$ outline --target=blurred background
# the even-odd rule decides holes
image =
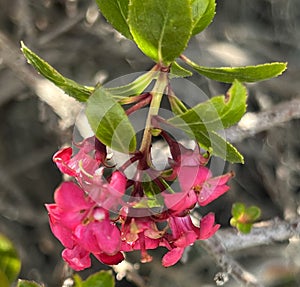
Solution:
[[[42,282],[49,287],[61,286],[68,272],[60,256],[62,247],[49,230],[47,214],[43,204],[53,202],[53,192],[62,179],[51,159],[56,150],[63,144],[72,142],[72,127],[59,129],[59,119],[47,104],[39,100],[34,84],[38,76],[32,68],[28,66],[20,51],[20,40],[24,41],[27,46],[47,61],[64,75],[82,84],[91,85],[112,80],[126,74],[148,70],[153,64],[129,41],[117,34],[99,13],[93,0],[0,0],[0,233],[4,234],[14,242],[22,261],[21,278]],[[192,40],[185,54],[201,65],[214,66],[229,66],[248,65],[276,61],[289,62],[288,71],[279,78],[246,86],[249,91],[248,112],[261,112],[271,110],[280,104],[300,97],[300,0],[217,0],[217,15],[209,28]],[[201,210],[204,214],[212,209],[216,214],[217,220],[225,229],[229,225],[231,204],[238,201],[259,206],[262,210],[262,221],[276,217],[292,218],[298,215],[300,195],[300,119],[292,119],[284,123],[270,128],[241,140],[236,140],[235,146],[245,155],[245,165],[226,166],[226,170],[234,170],[237,176],[231,182],[231,191],[220,200]],[[284,242],[245,250],[232,254],[238,261],[268,286],[300,286],[300,245]],[[148,286],[190,286],[215,286],[214,275],[221,270],[204,250],[194,248],[187,261],[169,269],[160,266],[160,250],[153,252],[154,262],[138,267]],[[195,75],[190,80],[211,96],[224,93],[229,87]],[[105,267],[96,262],[91,270],[84,272],[83,276]],[[137,286],[122,279],[117,286]],[[133,263],[138,262],[138,255],[132,254],[128,259]],[[225,286],[238,286],[231,279]]]

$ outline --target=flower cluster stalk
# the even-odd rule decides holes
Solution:
[[[158,74],[158,77],[155,85],[152,92],[151,91],[152,98],[149,110],[142,141],[141,143],[140,150],[143,154],[148,152],[150,148],[152,135],[151,131],[152,127],[151,121],[154,116],[158,115],[159,110],[162,98],[165,90],[168,84],[168,74],[165,72],[160,71]]]

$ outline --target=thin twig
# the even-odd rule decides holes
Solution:
[[[13,71],[18,78],[28,87],[35,92],[38,97],[49,105],[60,118],[60,128],[65,129],[73,125],[79,112],[82,108],[82,105],[74,99],[63,93],[63,91],[58,88],[53,84],[37,75],[29,65],[27,65],[25,59],[18,48],[16,46],[5,34],[0,31],[0,58],[3,58],[4,64]]]
[[[238,283],[243,284],[240,286],[257,287],[263,287],[263,285],[256,279],[254,275],[245,270],[230,254],[228,254],[226,249],[223,243],[223,239],[221,239],[217,233],[214,236],[206,240],[198,241],[198,244],[206,250],[215,260],[216,264],[222,268],[224,272],[232,276]]]
[[[271,244],[275,242],[282,242],[287,240],[291,238],[296,235],[299,236],[300,234],[300,217],[290,221],[287,221],[277,218],[267,221],[262,222],[255,224],[249,234],[244,234],[238,233],[235,229],[231,228],[223,229],[219,230],[217,234],[222,239],[222,243],[225,249],[229,252],[241,250],[248,248]]]
[[[300,235],[300,216],[290,221],[282,220],[277,218],[255,224],[250,234],[241,234],[231,228],[219,230],[216,235],[205,241],[199,241],[199,243],[206,251],[212,255],[216,262],[223,270],[225,272],[229,274],[240,283],[244,286],[263,286],[254,276],[247,271],[237,262],[233,259],[229,252],[237,251],[253,247],[271,244],[275,242],[280,242],[285,241]]]
[[[54,40],[63,34],[74,28],[74,26],[81,22],[85,17],[86,12],[84,11],[79,13],[74,17],[72,18],[67,18],[66,20],[62,21],[60,21],[54,29],[48,33],[40,37],[38,44],[41,46],[47,45],[50,42]]]
[[[290,120],[300,118],[300,98],[296,98],[288,102],[284,102],[279,104],[275,106],[269,110],[257,113],[246,113],[241,120],[237,125],[227,129],[226,134],[228,140],[233,143],[240,142],[244,139],[252,136],[258,133],[272,128]]]

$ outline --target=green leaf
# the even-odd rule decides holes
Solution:
[[[196,139],[201,147],[206,150],[209,150],[211,154],[219,157],[232,163],[244,163],[244,158],[235,147],[220,136],[220,135],[213,131],[208,132],[203,124],[199,126],[187,123],[184,126],[181,122],[178,126],[176,122],[172,122],[172,125],[185,131],[192,139]]]
[[[245,205],[242,203],[234,203],[232,206],[232,208],[231,213],[234,218],[237,219],[244,214],[245,210]]]
[[[171,66],[170,74],[170,78],[181,77],[179,78],[189,77],[193,75],[194,74],[190,71],[186,69],[181,66],[176,62],[173,62]]]
[[[246,109],[246,101],[247,95],[245,87],[239,81],[234,81],[226,96],[218,96],[199,104],[192,108],[185,111],[185,107],[178,99],[170,97],[169,98],[172,110],[177,116],[170,118],[167,122],[172,125],[185,131],[189,135],[194,138],[199,142],[200,146],[208,150],[211,149],[213,154],[231,162],[243,162],[243,157],[231,144],[223,139],[217,132],[234,124],[240,120]]]
[[[203,112],[203,120],[206,125],[210,124],[214,121],[213,117],[209,116],[214,116],[214,112],[210,112],[209,109],[211,108],[215,109],[224,128],[227,128],[235,124],[239,121],[246,111],[247,90],[244,85],[242,85],[239,81],[235,80],[233,84],[226,94],[225,96],[221,96],[213,97],[209,102],[213,105],[208,108],[207,113],[200,108],[198,112],[201,113]]]
[[[219,67],[219,68],[199,66],[185,57],[182,57],[186,62],[188,64],[193,68],[200,74],[217,81],[228,83],[232,83],[235,79],[241,82],[256,82],[269,79],[281,75],[285,71],[287,67],[287,63],[277,62],[262,64],[254,66],[234,67]]]
[[[217,133],[214,131],[208,131],[204,125],[194,125],[187,122],[183,123],[182,121],[171,121],[170,124],[186,132],[187,135],[192,139],[197,140],[200,146],[205,150],[209,150],[210,154],[217,156],[232,163],[244,163],[244,158],[234,146],[228,142]],[[181,117],[176,117],[179,118]]]
[[[215,0],[192,0],[192,6],[193,26],[192,35],[195,35],[199,33],[205,29],[212,21],[215,15],[215,11],[216,5]]]
[[[237,223],[236,228],[242,233],[246,234],[250,233],[253,225],[252,223]]]
[[[33,281],[22,280],[20,279],[19,278],[17,287],[43,287],[43,286]]]
[[[116,101],[114,99],[112,95],[102,87],[97,88],[87,103],[86,113],[89,123],[97,138],[106,145],[117,151],[125,153],[135,151],[136,147],[136,140],[135,131],[129,120],[129,119],[121,105]]]
[[[0,235],[0,271],[3,272],[9,282],[12,283],[17,277],[20,271],[21,265],[21,263],[16,251],[13,245],[9,239],[2,235]]]
[[[230,224],[232,227],[236,227],[238,223],[236,219],[233,217],[230,219]],[[78,287],[80,286],[75,286]]]
[[[150,70],[150,71],[138,77],[138,78],[126,85],[110,88],[105,88],[109,93],[113,95],[115,99],[118,99],[122,101],[124,97],[130,97],[138,95],[142,93],[158,75],[158,71],[154,70]]]
[[[192,16],[190,0],[142,0],[130,0],[128,19],[130,30],[135,42],[142,51],[149,57],[155,61],[160,63],[169,64],[174,61],[174,59],[178,57],[186,47],[191,35],[192,27]]]
[[[234,203],[231,212],[233,217],[230,220],[230,222],[231,226],[236,227],[240,232],[244,233],[248,233],[251,231],[253,223],[259,218],[261,214],[261,209],[256,206],[251,206],[248,208],[242,203]]]
[[[223,159],[232,163],[244,163],[244,159],[242,155],[234,146],[223,138],[218,134],[213,131],[208,134],[199,133],[199,136],[197,132],[196,131],[197,136],[196,138],[200,145],[203,149],[210,150],[210,153]]]
[[[73,278],[74,280],[74,287],[83,287],[83,283],[82,278],[78,275],[80,274],[74,274]]]
[[[245,210],[245,215],[249,220],[249,222],[255,222],[261,215],[261,211],[259,207],[255,206],[251,206]]]
[[[27,48],[23,42],[21,42],[21,49],[29,64],[30,64],[42,75],[53,83],[67,94],[72,97],[81,102],[85,102],[90,96],[93,92],[94,88],[81,85],[72,80],[67,78],[63,76],[56,70],[45,61],[38,56],[28,48]]]
[[[161,195],[161,191],[159,187],[157,185],[148,175],[144,174],[143,181],[142,183],[143,189],[147,198],[139,204],[140,206],[135,205],[135,207],[152,208],[156,208],[163,207],[164,205],[164,201],[162,196]]]
[[[115,284],[114,278],[111,271],[100,271],[90,276],[82,283],[82,287],[114,287],[115,285]]]
[[[129,0],[96,0],[96,2],[101,12],[106,19],[110,22],[112,26],[127,38],[132,40],[132,35],[131,35],[127,21]]]
[[[179,116],[183,114],[189,110],[187,108],[182,101],[175,96],[169,96],[168,98],[171,108],[172,112],[176,115]]]
[[[194,126],[197,128],[204,128],[208,130],[221,130],[229,127],[233,125],[239,121],[244,114],[246,110],[246,106],[247,92],[245,87],[238,81],[234,81],[233,85],[231,87],[225,96],[217,96],[210,99],[193,107],[192,109],[188,109],[186,112],[168,120],[171,123],[176,123],[177,127],[180,127],[181,124],[185,126],[187,122],[190,127]]]

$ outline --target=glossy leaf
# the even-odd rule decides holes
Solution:
[[[253,225],[252,223],[237,223],[236,228],[242,233],[246,234],[250,233]]]
[[[246,111],[247,103],[246,105],[247,97],[247,91],[244,85],[242,85],[239,81],[235,80],[233,84],[226,94],[225,96],[219,96],[211,98],[210,103],[213,105],[208,108],[207,113],[203,110],[203,107],[198,110],[199,114],[203,112],[203,121],[207,124],[213,123],[214,119],[214,112],[210,113],[209,110],[210,108],[215,109],[220,119],[216,119],[221,121],[224,128],[227,128],[235,124],[239,121]]]
[[[129,39],[132,39],[132,35],[131,35],[127,21],[129,0],[96,0],[96,2],[100,10],[103,15],[111,24],[114,28],[122,34]]]
[[[207,150],[212,154],[232,163],[244,163],[244,159],[243,157],[237,149],[230,143],[223,138],[218,134],[216,132],[212,131],[210,133],[206,132],[195,129],[193,131],[193,135],[196,139],[201,147],[206,150]]]
[[[179,77],[181,78],[188,77],[192,76],[193,74],[192,72],[186,69],[181,66],[176,62],[173,62],[171,66],[170,74],[170,78],[174,78]]]
[[[18,280],[18,284],[17,287],[43,287],[43,286],[33,281],[21,280],[22,279]]]
[[[128,19],[130,30],[135,42],[142,51],[149,57],[155,61],[160,63],[169,64],[174,61],[174,59],[178,57],[186,47],[191,35],[192,27],[192,14],[189,0],[142,0],[130,0]]]
[[[125,153],[135,151],[136,147],[136,142],[135,131],[122,107],[118,102],[114,100],[111,94],[103,88],[97,88],[87,103],[86,114],[90,125],[97,138],[106,145],[117,151]]]
[[[107,91],[114,96],[115,99],[118,99],[122,101],[122,98],[135,96],[141,94],[150,84],[154,79],[156,79],[158,72],[152,70],[148,72],[138,77],[138,78],[126,85],[110,88],[106,88]]]
[[[108,271],[102,271],[95,273],[90,276],[84,281],[82,283],[82,287],[114,287],[115,285],[114,276],[113,278],[112,272]]]
[[[194,126],[196,125],[188,126],[180,125],[179,128],[185,131],[192,139],[196,139],[201,147],[206,150],[207,150],[212,154],[232,163],[244,163],[244,158],[240,153],[232,144],[228,142],[218,134],[213,131],[208,132],[204,126],[200,127]],[[176,128],[176,124],[172,124],[175,126]]]
[[[74,283],[74,287],[83,287],[83,281],[79,274],[74,274],[73,277]]]
[[[146,196],[145,200],[140,201],[137,206],[136,204],[135,207],[138,208],[158,208],[163,207],[164,203],[163,197],[161,195],[161,191],[160,189],[155,182],[151,180],[151,179],[148,175],[144,174],[142,185]]]
[[[169,96],[168,98],[172,112],[176,115],[179,116],[183,114],[189,110],[187,108],[182,101],[175,96]]]
[[[252,206],[248,207],[245,211],[245,215],[248,219],[249,221],[253,222],[260,218],[261,214],[261,209],[256,206]]]
[[[239,81],[234,81],[226,96],[218,96],[199,104],[192,108],[185,111],[184,105],[176,98],[168,97],[173,111],[177,116],[170,118],[167,122],[172,125],[183,130],[198,141],[201,147],[207,150],[212,149],[211,153],[231,162],[243,162],[243,157],[230,143],[225,141],[217,132],[238,122],[243,115],[246,109],[246,101],[247,95],[245,87]]]
[[[229,83],[232,83],[235,79],[241,82],[256,82],[269,79],[281,75],[285,71],[287,67],[287,63],[277,62],[262,64],[254,66],[234,67],[221,67],[217,68],[200,66],[189,60],[183,57],[189,65],[193,68],[200,74],[217,81]]]
[[[2,235],[0,235],[0,270],[6,277],[8,281],[8,282],[12,283],[17,277],[20,271],[21,265],[21,263],[16,251],[13,245],[9,239]]]
[[[49,80],[62,90],[67,94],[72,97],[81,102],[85,102],[90,96],[93,92],[94,88],[81,85],[72,80],[67,78],[63,76],[56,70],[45,61],[38,56],[28,48],[21,42],[22,47],[21,49],[29,64],[30,64],[43,76]]]
[[[246,111],[246,106],[247,92],[245,87],[238,81],[234,81],[233,85],[231,87],[225,96],[217,96],[212,98],[189,109],[184,113],[176,117],[169,119],[169,123],[176,123],[177,127],[187,124],[191,127],[194,126],[197,128],[204,128],[208,130],[220,130],[231,126],[238,122]]]
[[[257,220],[258,220],[261,215],[261,209],[256,206],[251,206],[247,208],[246,207],[243,203],[234,203],[232,207],[231,213],[233,217],[230,220],[230,222],[231,226],[236,227],[240,232],[244,233],[248,233],[251,231],[253,223]]]
[[[192,0],[192,6],[193,26],[192,35],[195,35],[199,33],[205,29],[212,21],[215,15],[215,11],[216,5],[215,0]]]
[[[208,131],[205,127],[205,125],[196,125],[190,124],[181,120],[177,120],[181,117],[177,117],[176,121],[170,120],[166,122],[169,123],[173,126],[182,130],[192,139],[197,141],[202,148],[206,150],[211,154],[233,163],[244,163],[244,158],[238,151],[237,149],[223,138],[215,131]],[[161,122],[162,129],[164,124]]]
[[[232,209],[231,212],[233,217],[238,219],[238,218],[244,214],[245,210],[245,205],[242,203],[235,203],[232,205]]]

